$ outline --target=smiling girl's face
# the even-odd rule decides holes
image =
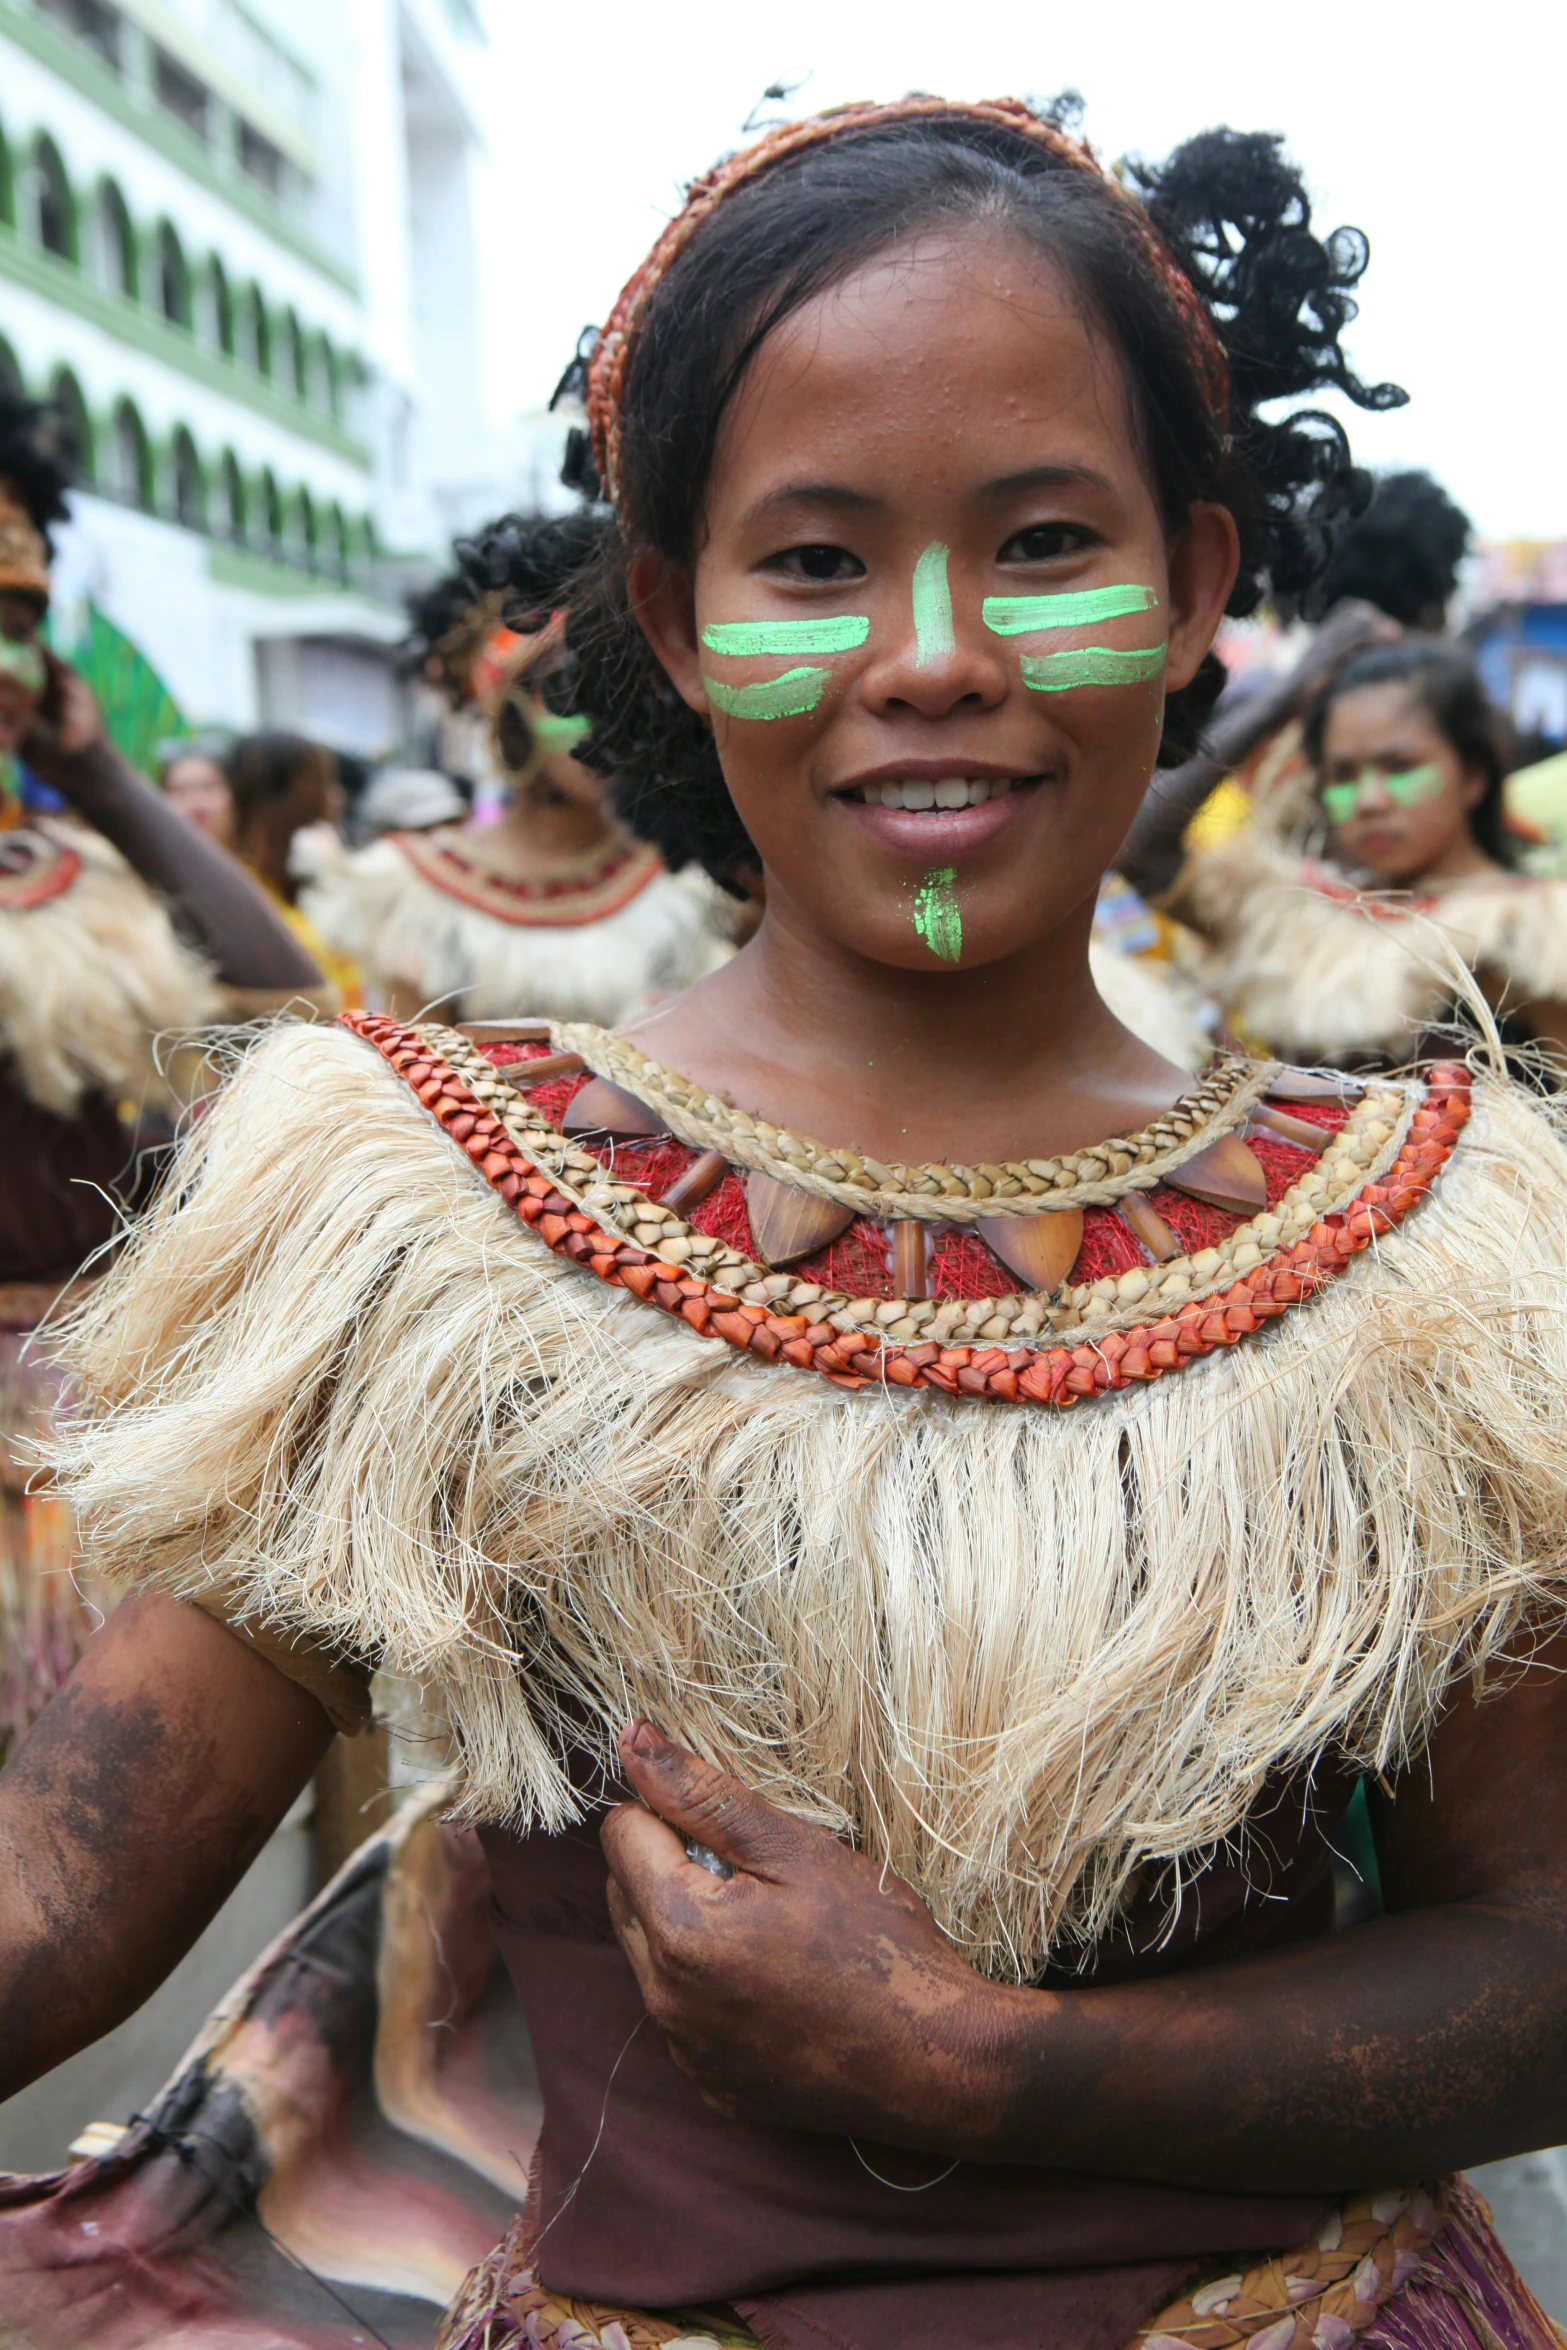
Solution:
[[[1236,571],[1236,531],[1224,508],[1197,506],[1171,538],[1139,447],[1120,362],[1047,259],[1010,234],[972,230],[925,238],[906,253],[878,258],[795,313],[767,340],[725,418],[706,499],[704,541],[690,575],[651,554],[633,560],[632,593],[654,648],[686,701],[709,714],[729,791],[766,868],[769,920],[896,967],[970,969],[1029,954],[1092,900],[1152,776],[1166,691],[1187,684],[1208,649]]]

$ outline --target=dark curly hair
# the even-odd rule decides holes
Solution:
[[[755,857],[725,787],[710,732],[667,681],[628,609],[628,546],[651,546],[678,563],[692,560],[721,420],[757,351],[778,324],[874,253],[923,225],[947,222],[998,224],[1031,238],[1071,279],[1086,309],[1119,350],[1152,478],[1172,530],[1196,500],[1217,499],[1235,513],[1244,555],[1229,611],[1244,616],[1264,597],[1291,613],[1325,565],[1336,526],[1363,507],[1371,491],[1335,418],[1310,409],[1269,421],[1261,406],[1333,385],[1359,406],[1382,410],[1403,403],[1398,387],[1360,384],[1340,349],[1368,248],[1357,230],[1316,236],[1304,183],[1276,135],[1214,130],[1183,145],[1162,168],[1133,164],[1126,175],[1209,312],[1230,363],[1232,394],[1228,431],[1207,397],[1191,331],[1166,280],[1127,233],[1121,203],[1107,182],[1059,164],[1018,131],[956,112],[874,125],[782,161],[718,205],[653,291],[625,381],[620,441],[625,532],[604,521],[602,554],[572,601],[569,636],[581,662],[580,701],[596,722],[583,756],[614,780],[621,814],[675,866],[694,859],[728,884]],[[1193,682],[1168,698],[1161,763],[1189,757],[1225,680],[1211,654]]]
[[[1427,471],[1411,469],[1378,478],[1369,507],[1340,532],[1325,569],[1308,602],[1308,616],[1316,617],[1347,597],[1366,600],[1407,628],[1439,629],[1456,584],[1458,566],[1467,551],[1474,528],[1468,516]]]
[[[583,508],[548,516],[511,513],[492,521],[471,537],[452,541],[453,568],[406,600],[410,626],[400,648],[404,673],[424,675],[456,705],[471,697],[466,670],[481,637],[499,621],[521,634],[535,634],[565,603],[585,564],[598,554],[602,537],[602,521]]]
[[[65,494],[75,478],[64,453],[58,412],[0,384],[0,479],[12,485],[32,524],[49,545],[51,525],[69,519]]]
[[[1430,637],[1407,637],[1396,642],[1372,646],[1348,659],[1308,706],[1303,718],[1303,747],[1313,766],[1320,770],[1327,721],[1335,703],[1353,691],[1391,684],[1403,685],[1466,767],[1483,778],[1483,796],[1467,817],[1470,832],[1484,853],[1503,866],[1512,864],[1514,843],[1506,825],[1504,805],[1505,759],[1503,725],[1487,696],[1471,658],[1454,644]]]

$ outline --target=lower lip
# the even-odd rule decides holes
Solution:
[[[925,860],[970,855],[990,844],[1018,820],[1022,805],[1032,796],[1034,785],[1015,785],[1009,793],[963,809],[909,810],[839,798],[834,802],[877,842],[894,853]]]

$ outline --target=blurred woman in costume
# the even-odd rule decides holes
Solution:
[[[50,1419],[56,1385],[25,1343],[58,1294],[117,1234],[124,1208],[145,1188],[144,1121],[178,1109],[157,1040],[317,989],[321,973],[289,937],[239,865],[172,810],[108,743],[92,694],[40,637],[50,598],[50,527],[66,518],[67,472],[53,444],[47,410],[0,390],[0,757],[17,756],[67,807],[0,830],[0,1303],[0,1753],[16,1738],[65,1677],[98,1616],[71,1582],[73,1543],[67,1512],[48,1488],[29,1488],[30,1447]]]
[[[413,643],[426,681],[453,707],[479,713],[507,796],[499,819],[393,832],[319,874],[304,901],[329,946],[358,961],[379,1004],[404,1016],[435,1005],[454,1018],[497,1020],[527,1012],[612,1022],[714,969],[733,948],[721,894],[693,871],[671,873],[653,844],[633,836],[613,813],[612,796],[577,756],[591,727],[573,706],[575,665],[555,610],[592,540],[586,517],[508,518],[459,551],[463,568],[438,583],[415,607]]]

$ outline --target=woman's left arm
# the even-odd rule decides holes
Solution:
[[[179,927],[211,964],[221,982],[237,990],[309,994],[321,987],[322,975],[240,863],[184,819],[134,770],[107,739],[92,693],[78,674],[49,653],[49,686],[32,727],[20,746],[23,759],[42,781],[59,791],[77,815],[103,835],[165,902]]]
[[[637,1725],[621,1742],[627,1775],[648,1806],[621,1806],[605,1824],[612,1913],[654,2019],[710,2103],[747,2117],[968,2157],[1235,2191],[1313,2192],[1423,2177],[1563,2140],[1567,2121],[1567,1640],[1554,1641],[1481,1705],[1461,1683],[1426,1751],[1374,1811],[1387,1915],[1337,1937],[1136,1985],[1040,1991],[989,1984],[953,1953],[908,1887]],[[717,1851],[738,1873],[722,1880],[685,1859],[686,1837]]]

